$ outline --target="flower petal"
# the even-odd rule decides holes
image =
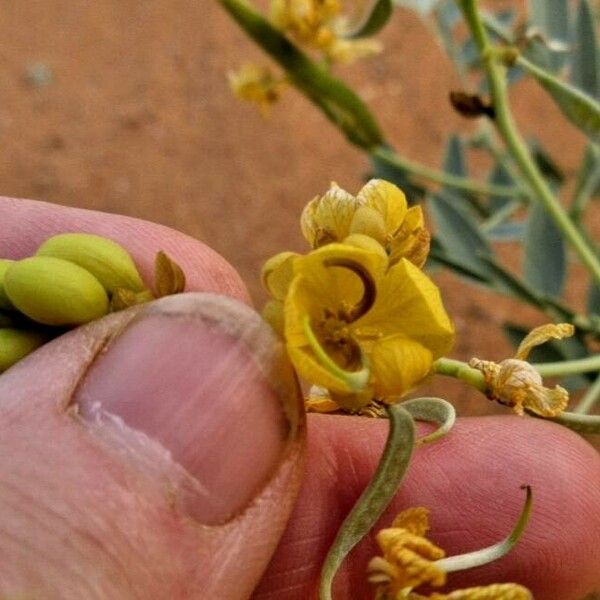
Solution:
[[[393,396],[401,396],[409,391],[429,374],[433,360],[432,352],[418,342],[400,335],[395,335],[382,339],[374,344],[369,355],[371,371],[371,382],[377,396],[384,399]]]
[[[268,259],[264,264],[261,271],[261,280],[265,289],[277,300],[284,300],[294,275],[293,264],[296,258],[300,256],[298,253],[289,252],[282,252]]]
[[[560,339],[574,335],[574,329],[573,325],[565,323],[560,324],[545,324],[534,329],[523,339],[518,348],[515,357],[516,359],[526,360],[529,354],[534,347],[542,344],[553,338]]]
[[[389,236],[393,236],[400,228],[407,213],[407,203],[405,195],[398,187],[387,181],[380,179],[372,179],[361,189],[357,196],[359,202],[376,210],[383,218],[385,225],[385,231]]]
[[[350,234],[350,227],[355,211],[361,203],[358,199],[342,189],[333,182],[329,190],[322,196],[317,196],[306,205],[301,216],[300,222],[302,233],[312,248],[318,248],[328,243],[341,241]]]
[[[424,226],[424,222],[422,210],[420,206],[414,206],[409,209],[403,222],[399,230],[390,242],[390,263],[394,264],[400,260],[400,258],[405,258],[414,264],[418,267],[422,267],[425,263],[430,249],[430,243],[431,237],[428,230]]]
[[[532,600],[533,596],[529,590],[520,585],[512,583],[505,583],[503,584],[494,584],[486,586],[470,588],[455,591],[448,594],[441,594],[435,593],[430,596],[430,600]]]
[[[405,529],[414,535],[423,536],[430,530],[429,521],[429,515],[430,511],[424,507],[413,507],[403,511],[397,515],[392,524],[392,528],[401,528]]]
[[[373,332],[379,332],[383,336],[401,334],[420,343],[431,351],[435,360],[447,353],[454,343],[454,328],[444,308],[437,286],[421,271],[406,259],[401,259],[398,263],[392,266],[379,283],[375,302],[371,310],[363,317],[351,325],[358,339]]]

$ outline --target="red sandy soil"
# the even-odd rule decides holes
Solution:
[[[0,83],[0,137],[4,159],[0,163],[0,193],[135,216],[166,224],[202,240],[220,251],[242,274],[258,304],[265,300],[258,283],[259,266],[269,256],[283,249],[305,250],[297,222],[303,205],[334,180],[351,191],[358,191],[366,171],[366,160],[304,99],[290,89],[267,121],[255,109],[232,98],[224,74],[248,59],[264,59],[215,2],[186,0],[114,1],[91,3],[86,0],[10,0],[3,4],[0,26]],[[386,49],[384,55],[338,71],[367,99],[393,143],[408,157],[438,166],[449,131],[470,131],[474,125],[453,113],[446,96],[458,83],[450,64],[422,22],[411,13],[399,9],[382,36]],[[474,355],[491,359],[505,358],[511,350],[497,327],[506,319],[536,325],[545,319],[517,304],[472,287],[449,274],[435,275],[459,331],[455,356],[466,359]],[[520,85],[514,92],[514,104],[524,131],[538,134],[570,174],[581,156],[583,138],[571,130],[538,89]],[[479,414],[494,410],[490,403],[447,380],[433,387],[434,392],[458,399],[460,411]],[[34,85],[26,74],[39,62],[51,70],[48,85]],[[576,274],[568,296],[578,302],[586,279]],[[512,266],[520,263],[514,247],[503,254]]]

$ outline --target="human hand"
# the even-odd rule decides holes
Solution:
[[[83,326],[44,347],[0,378],[0,596],[67,600],[87,598],[133,599],[242,598],[297,600],[315,597],[319,568],[340,523],[370,478],[384,443],[386,422],[358,418],[310,415],[305,428],[298,398],[274,389],[268,378],[269,350],[251,355],[247,345],[264,348],[265,330],[248,310],[229,302],[230,316],[218,327],[207,316],[208,299],[192,295],[172,297]],[[476,549],[501,539],[510,530],[522,504],[521,484],[529,483],[534,491],[534,511],[523,538],[508,556],[485,567],[449,579],[454,586],[515,580],[529,587],[538,600],[576,600],[600,584],[600,458],[588,444],[562,427],[537,420],[510,416],[461,419],[446,439],[417,451],[401,491],[380,523],[386,527],[401,508],[422,504],[431,509],[434,540],[450,554]],[[105,235],[126,246],[147,279],[156,250],[166,250],[186,271],[189,290],[216,292],[248,302],[243,284],[230,265],[204,245],[163,227],[126,218],[6,198],[0,201],[0,257],[29,256],[42,241],[61,231],[83,231]],[[365,540],[350,557],[336,579],[336,598],[369,598],[365,566],[375,551],[372,540]],[[233,328],[245,336],[243,344],[232,337]],[[103,409],[123,420],[100,415],[98,402]]]

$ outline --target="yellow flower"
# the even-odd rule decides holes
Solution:
[[[377,542],[383,555],[372,558],[368,567],[369,581],[376,586],[376,599],[385,600],[531,600],[532,596],[526,588],[517,584],[507,583],[459,590],[445,594],[436,593],[426,596],[417,593],[412,590],[422,585],[441,586],[446,583],[446,573],[437,561],[445,556],[444,551],[424,537],[429,529],[429,511],[421,506],[402,511],[394,521],[391,528],[381,530],[377,535]]]
[[[388,269],[388,261],[379,254],[345,244],[329,244],[307,255],[293,259],[294,276],[284,300],[285,336],[289,354],[299,374],[312,383],[326,388],[339,405],[347,409],[356,409],[366,405],[374,396],[383,399],[404,394],[429,373],[433,361],[447,352],[453,343],[454,329],[442,305],[438,289],[418,268],[404,258]]]
[[[523,415],[525,408],[541,416],[550,417],[558,415],[566,408],[569,398],[568,392],[557,384],[553,389],[544,387],[540,374],[526,360],[534,347],[544,343],[552,338],[559,339],[573,335],[575,329],[569,324],[547,324],[534,329],[525,337],[518,348],[514,358],[507,359],[498,364],[474,358],[469,362],[470,366],[480,370],[484,375],[487,389],[486,393],[489,398],[512,407],[517,414]]]
[[[381,244],[390,258],[390,263],[394,264],[402,258],[406,258],[420,267],[424,264],[429,250],[430,236],[424,225],[423,213],[420,206],[408,207],[404,193],[394,185],[384,180],[376,179],[370,181],[361,189],[356,197],[343,190],[333,183],[328,191],[322,196],[318,196],[309,202],[302,213],[301,222],[302,233],[314,249],[333,242],[344,242],[352,234],[366,235]]]
[[[237,97],[243,100],[256,104],[259,108],[264,116],[268,115],[273,104],[279,100],[282,91],[286,84],[285,80],[275,77],[267,66],[262,66],[251,63],[247,63],[241,67],[238,71],[229,73],[228,76],[230,88]]]
[[[348,63],[356,59],[375,54],[381,51],[381,45],[376,41],[367,39],[355,40],[342,38],[344,19],[341,14],[342,4],[340,0],[271,0],[271,21],[279,29],[292,37],[299,43],[323,52],[332,61]]]

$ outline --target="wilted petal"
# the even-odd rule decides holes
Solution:
[[[430,600],[532,600],[533,596],[529,590],[520,585],[512,583],[506,583],[504,584],[494,584],[487,586],[477,587],[454,591],[448,594],[441,594],[435,593],[430,596]]]
[[[405,529],[414,535],[423,536],[430,530],[429,521],[429,515],[430,511],[424,507],[413,507],[403,511],[397,515],[392,524],[392,528],[401,528]]]
[[[302,233],[312,248],[318,248],[328,243],[341,241],[350,234],[350,227],[354,214],[360,203],[358,199],[342,189],[333,182],[329,190],[322,196],[317,196],[307,204],[301,216],[300,222]]]
[[[546,342],[551,339],[561,339],[574,335],[574,326],[566,323],[559,324],[545,324],[534,329],[523,339],[518,348],[516,353],[515,358],[525,360],[528,358],[529,354],[533,348]]]

